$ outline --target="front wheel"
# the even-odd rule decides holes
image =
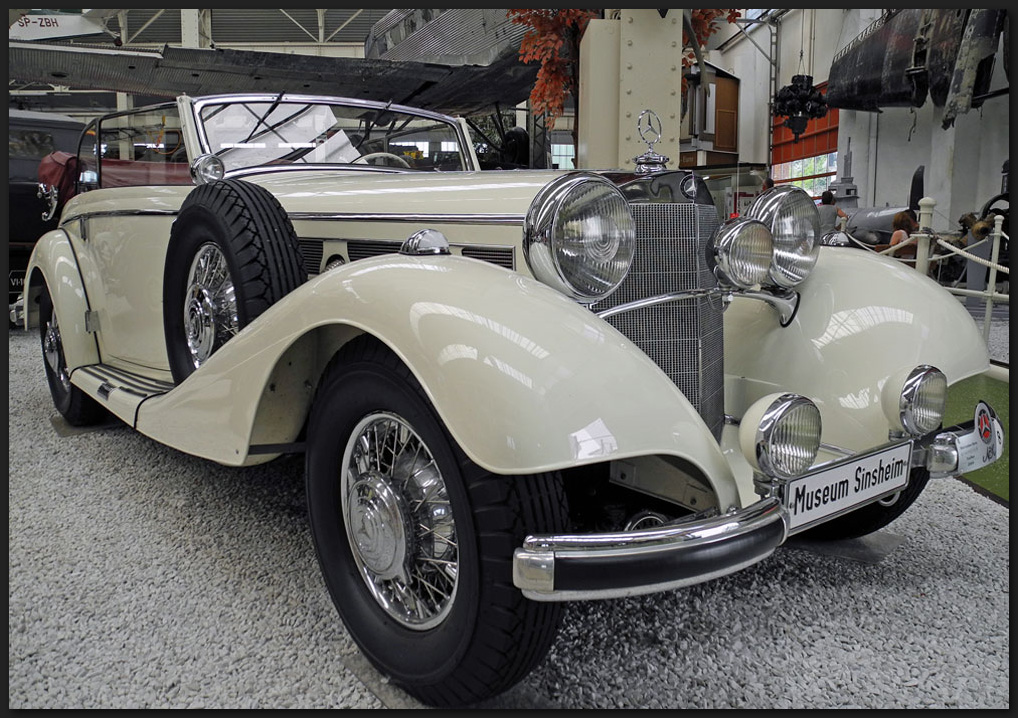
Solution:
[[[835,540],[855,538],[869,534],[881,529],[903,514],[915,501],[928,483],[930,475],[925,467],[916,467],[911,470],[908,485],[900,491],[803,532],[801,537],[816,540]]]
[[[512,555],[528,533],[564,531],[567,519],[565,496],[558,473],[510,477],[489,474],[467,459],[443,427],[417,381],[392,352],[371,337],[360,337],[343,348],[327,367],[317,392],[308,427],[307,488],[312,533],[327,587],[351,635],[372,663],[410,694],[435,707],[469,704],[502,692],[527,675],[546,654],[556,634],[562,610],[560,604],[531,602],[512,584]]]

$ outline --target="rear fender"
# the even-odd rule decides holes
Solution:
[[[60,330],[66,364],[69,370],[99,362],[99,353],[94,335],[87,332],[85,324],[89,304],[80,273],[76,257],[67,234],[63,229],[57,229],[44,234],[35,245],[26,270],[25,308],[24,325],[26,330],[39,326],[39,299],[44,287],[48,287]]]
[[[245,463],[253,436],[283,441],[299,432],[323,367],[343,343],[364,332],[375,336],[393,350],[415,375],[454,439],[477,465],[498,474],[534,473],[635,456],[670,455],[688,460],[707,477],[723,507],[738,503],[731,470],[706,426],[680,391],[642,351],[600,318],[539,282],[480,261],[456,256],[420,257],[390,255],[358,261],[319,275],[277,302],[170,393],[147,401],[139,411],[138,428],[169,445],[228,464]],[[259,424],[269,419],[281,432]]]
[[[781,327],[775,312],[763,303],[745,298],[735,299],[725,314],[726,380],[726,411],[740,418],[755,399],[777,391],[791,391],[810,397],[821,410],[824,443],[857,451],[886,442],[891,427],[879,400],[889,379],[920,364],[931,364],[945,373],[950,385],[989,368],[987,349],[976,324],[960,301],[938,284],[909,267],[865,251],[822,246],[815,270],[798,289],[801,296],[797,312],[788,327]]]

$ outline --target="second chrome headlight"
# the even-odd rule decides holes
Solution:
[[[538,279],[582,303],[592,303],[608,297],[621,283],[632,265],[635,240],[635,223],[627,201],[614,184],[600,176],[587,173],[574,173],[558,177],[541,190],[532,202],[525,223],[525,256],[532,273]]]
[[[782,288],[793,288],[806,279],[815,266],[819,251],[819,232],[820,222],[819,213],[811,197],[803,189],[790,185],[779,185],[758,196],[747,211],[747,215],[762,222],[771,230],[774,246],[774,250],[769,275],[770,282]]]

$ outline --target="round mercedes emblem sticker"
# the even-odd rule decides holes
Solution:
[[[978,433],[981,439],[984,443],[989,445],[993,440],[993,435],[992,422],[988,410],[985,405],[980,404],[977,409],[976,420]]]

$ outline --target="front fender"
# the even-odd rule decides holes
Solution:
[[[890,425],[879,402],[884,385],[895,373],[925,363],[938,367],[952,384],[989,368],[989,357],[979,329],[961,302],[934,281],[895,261],[853,249],[822,247],[815,270],[799,288],[801,297],[797,313],[789,326],[782,328],[773,309],[761,302],[743,298],[735,299],[725,314],[726,378],[726,411],[740,417],[753,400],[776,391],[791,391],[810,397],[821,410],[824,443],[858,451],[887,441]]]
[[[39,318],[38,299],[44,287],[48,287],[59,326],[66,364],[69,370],[82,366],[99,362],[98,348],[94,336],[86,331],[85,320],[89,306],[76,257],[67,234],[63,229],[57,229],[46,233],[35,244],[26,269],[24,326],[26,330],[38,326]]]
[[[169,394],[148,401],[140,410],[138,428],[158,438],[169,426],[179,432],[170,443],[224,463],[240,463],[247,452],[251,426],[262,391],[283,356],[321,356],[317,361],[295,361],[311,386],[338,345],[359,333],[371,333],[391,348],[416,376],[451,434],[471,460],[487,470],[502,474],[532,473],[645,454],[676,455],[694,464],[713,482],[722,506],[738,503],[732,473],[711,434],[689,402],[659,368],[629,340],[597,316],[539,282],[481,261],[454,256],[420,257],[389,255],[358,261],[319,275],[274,305]],[[273,380],[276,387],[295,383]]]

